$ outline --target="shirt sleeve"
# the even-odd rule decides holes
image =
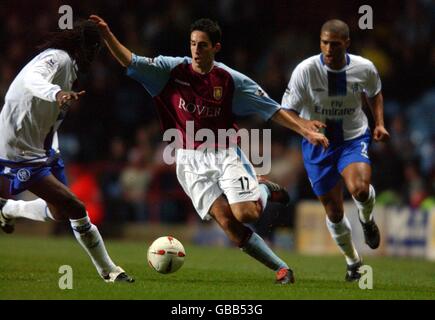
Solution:
[[[371,98],[378,94],[381,91],[382,87],[380,76],[376,68],[373,63],[370,62],[368,71],[367,76],[367,80],[365,84],[365,88],[364,89],[368,97]]]
[[[268,96],[267,94],[258,84],[248,77],[234,70],[229,70],[233,78],[235,86],[232,109],[233,113],[240,116],[244,116],[257,114],[266,121],[270,119],[280,108],[279,104]]]
[[[305,84],[305,80],[303,68],[299,64],[293,72],[287,87],[283,96],[281,104],[283,108],[296,111],[297,113],[301,112],[303,107],[307,104],[307,95],[306,91],[307,85]]]
[[[181,63],[188,61],[187,58],[159,56],[155,58],[144,57],[133,54],[131,63],[127,69],[127,75],[142,84],[152,97],[157,96],[162,91],[169,79],[171,70]]]
[[[56,101],[56,95],[61,89],[59,85],[51,84],[55,75],[60,69],[64,68],[67,63],[69,58],[55,53],[54,51],[50,53],[41,57],[41,59],[35,62],[30,68],[26,75],[24,85],[33,95],[43,100],[54,102]]]

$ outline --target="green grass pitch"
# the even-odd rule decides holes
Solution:
[[[136,278],[135,284],[118,283],[114,284],[106,284],[98,276],[88,257],[72,237],[50,238],[9,235],[0,235],[0,300],[11,299],[171,299],[178,300],[191,299],[195,300],[208,299],[216,300],[225,299],[266,299],[435,299],[435,263],[421,260],[390,258],[366,258],[364,262],[373,268],[373,290],[361,290],[356,283],[344,283],[344,258],[337,256],[309,257],[283,251],[276,251],[295,271],[297,282],[293,285],[283,286],[274,284],[274,273],[235,248],[201,247],[185,244],[186,254],[185,264],[178,272],[168,275],[157,274],[146,263],[146,249],[149,244],[145,242],[106,241],[106,245],[113,259]],[[58,272],[60,265],[70,265],[73,269],[73,290],[60,290],[58,284],[59,278],[63,275]]]

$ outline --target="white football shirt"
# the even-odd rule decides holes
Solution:
[[[58,107],[56,100],[56,94],[61,90],[70,91],[73,83],[77,77],[76,72],[78,68],[66,51],[55,49],[47,49],[36,56],[22,69],[10,85],[5,97],[5,103],[0,114],[0,163],[10,161],[17,162],[22,161],[37,162],[46,160],[47,151],[57,144],[56,132],[65,115],[66,110]]]
[[[309,120],[317,120],[327,123],[335,123],[334,129],[341,128],[344,140],[349,140],[357,137],[365,133],[368,127],[367,118],[362,109],[362,92],[370,98],[381,92],[381,81],[378,73],[372,62],[360,56],[350,54],[346,54],[346,65],[340,70],[333,70],[323,63],[322,54],[308,58],[300,63],[293,72],[287,88],[282,99],[282,108],[293,110],[303,118]]]

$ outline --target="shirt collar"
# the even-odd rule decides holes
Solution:
[[[329,68],[324,62],[323,53],[320,54],[320,59],[322,66],[323,66],[329,71],[336,72],[340,72],[344,70],[349,66],[350,62],[350,58],[349,54],[346,53],[345,57],[346,59],[346,64],[342,69],[336,70]]]

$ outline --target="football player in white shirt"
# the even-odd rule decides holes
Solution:
[[[380,242],[380,234],[372,213],[375,202],[375,191],[371,183],[371,167],[368,151],[372,137],[376,141],[384,141],[390,137],[384,126],[383,109],[383,99],[381,91],[381,82],[377,71],[372,62],[362,57],[345,53],[350,44],[349,29],[345,22],[338,20],[329,20],[322,26],[320,36],[321,54],[309,58],[300,63],[294,70],[282,100],[282,106],[290,111],[291,116],[296,119],[304,119],[307,126],[325,133],[331,144],[328,149],[312,145],[303,138],[302,147],[304,163],[314,192],[324,206],[327,216],[326,222],[331,235],[345,256],[347,264],[346,281],[355,281],[360,278],[359,267],[363,264],[352,242],[350,224],[343,212],[343,180],[354,200],[359,212],[359,218],[362,225],[366,242],[370,248],[376,249]],[[374,115],[375,129],[370,133],[367,118],[362,109],[363,99],[367,99]]]
[[[78,73],[86,71],[98,52],[101,45],[99,30],[93,22],[84,20],[75,24],[74,29],[61,31],[51,35],[40,47],[41,52],[30,61],[18,74],[7,91],[4,105],[0,114],[0,176],[9,178],[10,182],[9,194],[14,195],[28,189],[40,198],[33,201],[18,201],[0,198],[0,227],[7,233],[13,233],[15,218],[25,218],[38,221],[59,220],[69,219],[76,238],[89,255],[99,274],[106,282],[122,281],[133,282],[134,280],[112,261],[107,252],[102,238],[96,226],[91,223],[84,205],[70,190],[66,185],[63,162],[58,151],[56,132],[65,116],[70,102],[79,99],[85,92],[70,91]]]

